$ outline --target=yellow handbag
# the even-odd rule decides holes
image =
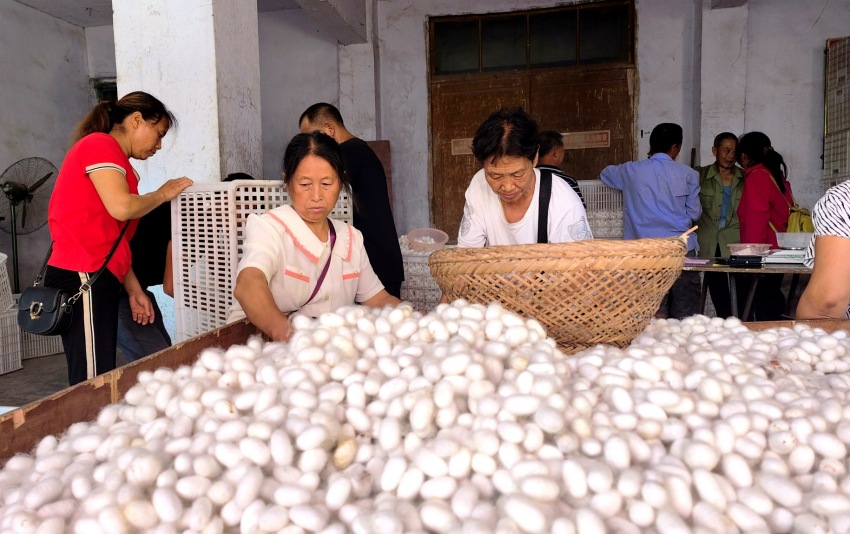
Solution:
[[[802,233],[800,232],[810,233],[814,231],[813,220],[809,210],[798,205],[792,193],[792,197],[793,203],[788,203],[789,209],[789,215],[786,232],[793,233]],[[770,227],[776,232],[778,231],[771,222]],[[771,180],[778,189],[779,187],[775,180]],[[788,202],[783,193],[783,198]]]

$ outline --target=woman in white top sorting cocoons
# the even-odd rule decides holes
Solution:
[[[522,108],[500,109],[492,114],[478,127],[472,143],[473,154],[483,168],[476,173],[466,191],[464,211],[458,234],[458,247],[475,247],[524,244],[543,242],[556,243],[578,241],[592,238],[582,201],[569,185],[557,176],[554,180],[548,171],[545,183],[540,169],[536,169],[540,142],[538,125]]]
[[[399,300],[386,291],[372,269],[364,247],[362,234],[351,225],[328,218],[343,188],[349,189],[339,144],[326,134],[317,131],[294,136],[286,148],[283,162],[284,180],[291,203],[263,214],[248,216],[245,231],[244,253],[239,265],[234,294],[236,301],[229,317],[230,321],[247,318],[274,341],[288,341],[293,333],[287,314],[300,310],[313,317],[356,302],[373,307],[400,304]]]

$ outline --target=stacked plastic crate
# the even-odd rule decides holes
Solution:
[[[587,207],[586,210],[589,224],[595,239],[623,239],[623,199],[621,191],[607,186],[600,180],[579,180],[578,183]]]
[[[415,252],[402,247],[405,278],[401,286],[401,299],[412,304],[415,310],[425,312],[433,310],[439,302],[441,291],[430,271],[428,264],[430,252]]]
[[[262,213],[282,205],[289,200],[282,181],[243,180],[194,185],[183,192],[172,204],[172,240],[175,296],[174,305],[176,338],[178,342],[203,334],[224,325],[233,302],[233,292],[238,264],[243,250],[244,230],[248,215],[255,213]],[[351,203],[347,194],[342,193],[330,217],[352,223]]]
[[[21,355],[21,336],[17,321],[17,312],[11,290],[6,263],[7,258],[5,254],[0,253],[0,374],[8,373],[22,368]]]
[[[825,190],[850,178],[850,75],[850,38],[828,40],[827,45],[825,134],[824,139],[824,166],[823,185]]]

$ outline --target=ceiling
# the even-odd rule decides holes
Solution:
[[[37,10],[75,25],[83,27],[112,25],[112,0],[15,0],[21,4],[26,5]],[[257,0],[257,7],[260,12],[300,8],[295,0]]]

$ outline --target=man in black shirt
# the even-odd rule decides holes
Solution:
[[[346,171],[353,194],[353,226],[363,234],[365,246],[372,268],[389,294],[400,298],[400,287],[404,277],[403,261],[390,204],[386,178],[381,162],[366,142],[356,137],[345,128],[340,112],[335,106],[325,103],[318,103],[309,107],[299,118],[299,127],[302,134],[318,130],[334,138],[341,147]]]
[[[576,179],[564,173],[560,166],[563,162],[565,154],[563,135],[558,132],[551,130],[545,130],[540,132],[539,137],[539,148],[537,168],[550,170],[555,175],[567,182],[576,193],[585,207],[587,207],[580,188]]]
[[[151,323],[141,324],[133,320],[127,293],[122,290],[122,297],[119,306],[119,312],[117,344],[127,361],[133,361],[171,346],[171,339],[164,325],[161,311],[153,294],[149,291],[148,287],[162,284],[165,293],[173,297],[173,276],[171,256],[171,202],[166,202],[141,218],[136,231],[130,243],[133,272],[150,300],[153,307],[154,317]]]

